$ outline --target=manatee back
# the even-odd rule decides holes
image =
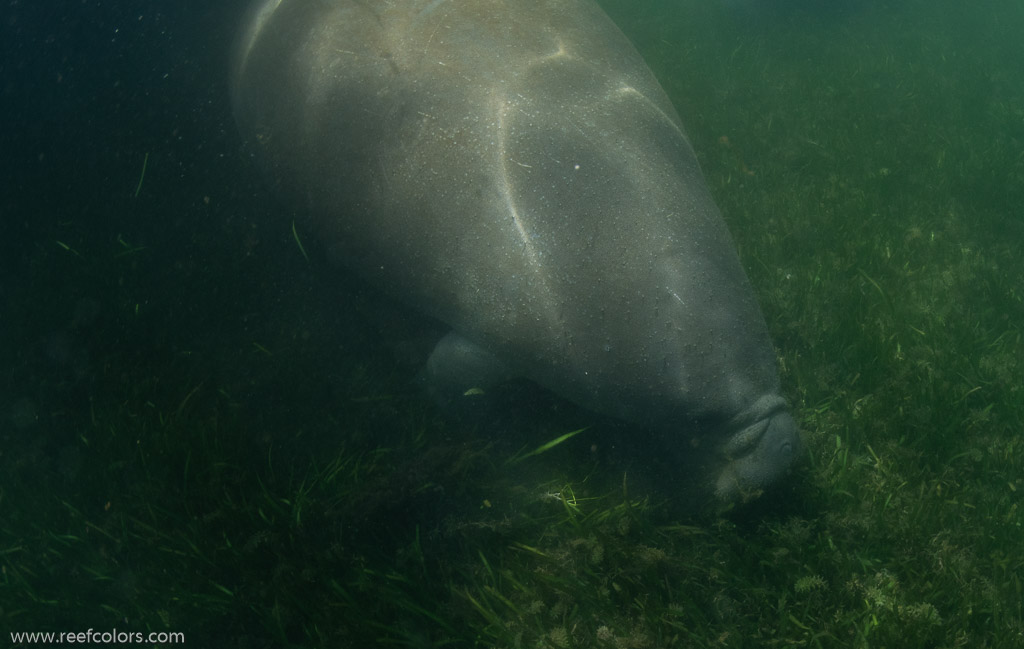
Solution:
[[[521,374],[593,410],[677,431],[680,427],[728,435],[758,399],[779,391],[774,355],[756,300],[673,107],[632,45],[591,0],[430,0],[398,2],[270,0],[243,39],[234,82],[235,108],[242,130],[280,189],[305,205],[324,241],[340,260],[396,296],[435,316]]]

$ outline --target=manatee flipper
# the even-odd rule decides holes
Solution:
[[[438,342],[427,361],[423,374],[428,391],[435,400],[444,406],[448,406],[465,397],[482,392],[486,393],[495,386],[515,377],[504,363],[491,353],[482,347],[454,332],[450,332]]]

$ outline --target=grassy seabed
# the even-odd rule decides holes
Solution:
[[[187,644],[215,647],[660,647],[1024,647],[1024,434],[1024,76],[1020,3],[884,2],[762,7],[701,3],[643,4],[614,0],[606,8],[641,50],[679,109],[762,304],[779,353],[784,385],[805,434],[807,458],[778,492],[745,506],[680,516],[671,482],[641,481],[643,452],[616,466],[600,430],[588,430],[544,453],[511,463],[516,454],[594,421],[553,399],[517,420],[462,424],[444,420],[410,381],[425,351],[418,324],[362,287],[337,291],[321,250],[299,255],[286,219],[257,245],[247,224],[226,225],[222,234],[241,242],[226,253],[217,233],[198,234],[190,244],[205,261],[165,266],[154,248],[84,235],[68,222],[27,252],[32,281],[10,293],[19,320],[5,331],[0,503],[0,628],[6,631],[148,630],[185,632]],[[216,282],[243,272],[247,285],[232,296]],[[293,250],[291,261],[260,259],[266,249]],[[210,218],[227,220],[215,197]],[[160,169],[149,156],[149,184]]]

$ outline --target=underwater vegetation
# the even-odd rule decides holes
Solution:
[[[1018,648],[1024,646],[1024,339],[1024,74],[1019,37],[1023,10],[1008,1],[980,9],[941,2],[865,3],[840,15],[796,12],[745,23],[722,4],[636,5],[624,0],[606,3],[676,102],[759,297],[779,355],[784,385],[804,434],[806,457],[786,484],[752,503],[690,513],[670,471],[648,472],[657,448],[621,449],[627,435],[585,413],[523,387],[478,420],[446,420],[412,381],[432,342],[422,322],[355,281],[342,286],[326,256],[290,219],[271,219],[271,207],[210,191],[170,191],[167,156],[141,148],[125,170],[124,195],[109,231],[69,211],[40,227],[16,261],[29,281],[5,283],[0,344],[0,622],[2,632],[117,629],[183,632],[189,645],[226,647],[437,647],[526,648],[797,647]],[[171,241],[145,230],[185,219],[187,237]]]

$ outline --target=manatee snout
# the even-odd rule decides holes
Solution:
[[[775,410],[734,434],[723,448],[726,464],[716,480],[715,494],[720,500],[727,501],[745,500],[772,484],[791,467],[801,448],[799,433],[795,420],[787,410]]]

